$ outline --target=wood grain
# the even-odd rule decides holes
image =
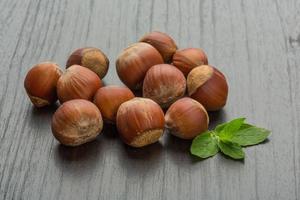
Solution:
[[[0,0],[0,143],[0,199],[171,199],[300,199],[300,31],[300,1],[294,0],[285,1],[273,0],[238,0],[224,1],[220,0],[160,1],[137,0],[127,1],[118,0],[104,1],[89,0],[85,1],[75,0]],[[192,158],[188,152],[190,142],[180,140],[165,134],[161,142],[142,149],[133,149],[126,146],[119,140],[115,128],[106,125],[104,132],[95,142],[76,148],[63,147],[53,138],[50,128],[50,119],[57,106],[38,110],[32,107],[23,88],[24,77],[29,68],[40,61],[53,60],[64,68],[68,55],[76,48],[84,46],[97,46],[108,55],[111,63],[109,73],[104,80],[106,84],[121,84],[117,76],[114,63],[119,52],[128,45],[136,41],[145,33],[152,30],[158,30],[168,33],[176,40],[179,47],[201,47],[207,52],[209,63],[221,69],[229,79],[230,93],[226,108],[219,112],[211,114],[211,128],[218,123],[240,116],[246,116],[249,122],[271,129],[273,133],[269,141],[264,144],[246,149],[246,158],[244,162],[233,161],[221,155],[202,161]]]

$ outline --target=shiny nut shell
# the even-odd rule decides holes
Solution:
[[[194,48],[187,48],[185,49],[177,50],[173,57],[172,64],[178,68],[186,77],[190,71],[194,68],[201,65],[207,65],[208,63],[207,57],[205,53],[202,49]]]
[[[52,130],[53,134],[58,141],[63,144],[69,146],[77,146],[93,140],[97,137],[101,131],[103,127],[103,123],[100,111],[98,109],[94,104],[86,100],[77,99],[66,102],[60,106],[54,114],[52,120]]]
[[[122,82],[127,86],[132,89],[141,89],[143,81],[147,71],[154,65],[163,63],[163,60],[159,52],[152,46],[146,43],[141,42],[133,44],[124,50],[118,57],[116,63],[116,67],[117,73]]]
[[[103,118],[105,122],[115,123],[118,109],[121,104],[135,97],[134,96],[134,95],[130,89],[126,87],[120,86],[106,86],[99,89],[98,90],[95,95],[94,100],[95,105],[98,107],[101,113]]]
[[[196,100],[202,104],[208,111],[213,111],[221,109],[226,103],[228,94],[228,85],[225,76],[217,69],[211,66],[207,65],[203,65],[193,69],[189,74],[187,78],[187,83],[188,93],[190,97]]]
[[[159,64],[161,65],[156,65],[150,68],[147,73],[144,80],[143,87],[143,97],[152,99],[153,100],[163,107],[168,107],[172,103],[183,96],[184,96],[186,89],[186,80],[184,76],[178,69],[171,65],[167,64]]]
[[[208,129],[209,117],[204,107],[198,102],[188,97],[180,99],[173,103],[167,111],[165,116],[165,120],[166,126],[170,131],[170,133],[180,138],[185,139],[192,139],[198,135],[204,132]]]
[[[96,73],[99,77],[101,80],[106,75],[109,67],[109,61],[107,57],[100,49],[92,47],[84,47],[86,48],[81,48],[74,51],[70,56],[67,62],[66,66],[67,68],[73,65],[80,65],[89,69]]]
[[[140,40],[140,42],[145,42],[151,45],[157,49],[162,56],[164,60],[165,63],[170,63],[172,59],[174,53],[175,53],[177,49],[177,45],[176,45],[174,40],[168,35],[166,33],[158,32],[160,31],[156,31],[148,33],[147,34],[143,36]]]
[[[61,103],[74,99],[80,99],[93,100],[94,95],[98,89],[102,86],[102,82],[98,76],[92,71],[84,67],[78,65],[74,65],[70,67],[66,70],[66,71],[59,79],[57,85],[57,91],[58,99],[59,99]]]
[[[135,98],[121,104],[117,113],[117,128],[122,139],[125,143],[131,146],[136,147],[140,147],[148,145],[156,142],[160,138],[163,133],[164,125],[164,114],[158,104],[153,101],[149,99],[143,98]]]
[[[37,107],[42,107],[56,102],[57,100],[56,89],[57,82],[62,73],[62,72],[57,64],[50,62],[44,62],[36,65],[28,71],[24,81],[24,86],[27,93],[32,103]]]

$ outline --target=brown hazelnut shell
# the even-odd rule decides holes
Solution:
[[[102,80],[107,73],[109,68],[109,61],[107,57],[100,49],[92,47],[86,47],[84,48],[80,48],[76,50],[70,55],[66,64],[66,68],[67,68],[73,65],[80,65],[89,69],[96,73],[99,77]]]
[[[50,62],[44,62],[36,65],[28,71],[24,81],[24,85],[26,92],[30,99],[33,104],[37,107],[41,107],[55,103],[57,100],[56,90],[57,82],[60,77],[62,73],[62,72],[57,64]]]
[[[102,82],[98,76],[92,71],[84,67],[78,65],[74,65],[70,67],[66,70],[66,71],[59,79],[57,85],[57,92],[58,98],[61,103],[74,99],[80,99],[93,100],[94,95],[99,88],[103,85]]]
[[[116,67],[117,73],[121,81],[127,86],[131,89],[137,90],[141,88],[145,76],[147,71],[154,65],[163,63],[163,60],[159,52],[152,46],[146,43],[141,42],[133,44],[124,50],[118,57],[116,63]]]
[[[207,112],[203,106],[198,102],[188,97],[180,99],[173,103],[167,111],[165,115],[165,123],[166,128],[170,130],[170,133],[177,137],[184,139],[192,139],[203,132],[207,131],[209,122],[209,117]]]
[[[116,123],[119,134],[122,140],[127,144],[134,147],[141,147],[157,142],[160,137],[162,136],[164,128],[164,114],[162,110],[159,105],[150,99],[136,97],[122,104],[121,105],[118,110],[117,115]]]
[[[143,84],[143,97],[152,99],[162,107],[168,107],[172,103],[183,96],[184,96],[186,89],[186,80],[184,76],[178,69],[171,65],[167,64],[160,64],[154,66],[149,69],[145,77]]]
[[[188,93],[190,97],[196,100],[202,104],[208,111],[215,111],[220,109],[225,106],[227,100],[228,92],[228,85],[225,76],[219,70],[214,67],[207,65],[203,65],[193,69],[189,74],[187,78],[187,83]]]
[[[134,95],[130,89],[126,87],[120,86],[116,86],[110,85],[112,86],[106,86],[99,89],[96,93],[94,97],[94,103],[99,109],[105,122],[111,123],[115,123],[118,109],[121,104],[135,97],[134,96]]]
[[[157,49],[162,56],[165,63],[170,63],[172,59],[173,55],[176,51],[177,50],[177,46],[175,42],[170,36],[165,33],[160,32],[158,31],[154,31],[149,33],[148,33],[142,37],[139,41],[141,42],[145,42],[151,45]]]
[[[173,57],[172,64],[178,68],[186,77],[190,71],[194,68],[201,65],[206,65],[208,64],[208,60],[206,55],[204,51],[202,49],[196,48],[187,48],[185,49],[177,50],[174,55]]]
[[[55,138],[62,144],[69,146],[77,146],[86,143],[95,139],[100,133],[103,127],[103,123],[100,111],[98,109],[94,104],[86,100],[80,99],[75,99],[77,100],[72,100],[64,103],[57,109],[53,116],[51,128],[52,128],[52,132]]]

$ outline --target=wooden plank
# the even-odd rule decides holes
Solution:
[[[220,0],[162,1],[133,0],[129,2],[120,0],[104,1],[90,0],[86,1],[32,0],[21,1],[13,0],[0,0],[0,69],[0,199],[173,199],[300,199],[300,138],[299,134],[300,120],[300,26],[299,1],[260,0],[246,1],[239,0],[225,1]],[[191,47],[201,47],[207,52],[210,63],[223,71],[229,80],[230,94],[226,108],[219,112],[211,114],[211,128],[218,123],[243,115],[252,123],[271,129],[273,133],[269,141],[264,144],[246,149],[246,158],[244,162],[233,161],[221,155],[200,162],[188,154],[190,142],[180,140],[165,134],[161,142],[143,149],[133,149],[124,145],[118,138],[116,129],[112,126],[106,126],[104,132],[96,141],[77,148],[62,147],[52,136],[50,128],[50,121],[56,107],[38,110],[33,108],[28,99],[23,88],[23,80],[26,73],[32,65],[45,60],[53,60],[63,68],[69,54],[76,48],[84,46],[95,46],[101,48],[108,56],[111,62],[109,73],[104,80],[106,84],[122,84],[117,76],[114,63],[121,50],[151,30],[158,30],[169,33],[176,41],[180,48]]]

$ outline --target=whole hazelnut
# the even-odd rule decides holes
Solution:
[[[190,97],[196,100],[202,104],[208,111],[215,111],[221,109],[226,104],[228,93],[228,87],[226,79],[224,75],[217,69],[211,66],[207,65],[203,65],[193,69],[189,74],[187,78],[187,83],[188,93]]]
[[[171,65],[167,64],[160,64],[154,66],[149,69],[145,77],[143,85],[143,97],[149,98],[153,100],[161,106],[164,107],[168,107],[172,103],[183,96],[184,96],[186,89],[186,80],[184,76],[178,69]]]
[[[57,82],[62,73],[62,72],[57,64],[50,62],[44,62],[36,65],[28,71],[24,81],[24,85],[26,92],[30,99],[33,104],[37,107],[41,107],[55,103],[57,100],[56,90]]]
[[[170,36],[165,33],[154,31],[155,32],[151,32],[143,36],[140,40],[140,42],[145,42],[150,44],[158,50],[162,56],[165,63],[170,63],[172,59],[173,55],[177,49],[177,46],[174,41]]]
[[[137,90],[142,87],[143,80],[148,69],[154,65],[163,63],[163,60],[159,52],[152,46],[146,43],[139,42],[132,45],[125,49],[118,57],[116,64],[117,73],[122,82],[131,89]]]
[[[94,100],[95,105],[99,108],[100,111],[105,122],[114,123],[115,123],[116,119],[117,112],[120,105],[126,101],[130,100],[130,99],[134,98],[134,95],[131,90],[126,87],[120,86],[106,86],[99,89],[98,90],[95,95]]]
[[[107,57],[100,49],[92,47],[84,47],[86,48],[81,48],[74,51],[70,56],[66,64],[67,68],[73,65],[80,65],[89,69],[96,73],[100,78],[101,79],[103,79],[106,74],[107,74],[109,66],[109,61]]]
[[[206,55],[204,51],[202,49],[194,48],[187,48],[185,49],[177,50],[174,55],[173,58],[172,64],[178,68],[186,77],[190,71],[194,68],[201,65],[206,65],[208,64],[208,60]]]
[[[207,131],[209,122],[209,118],[207,112],[203,106],[198,102],[188,97],[180,99],[173,103],[167,111],[165,117],[166,128],[170,130],[170,133],[177,137],[184,139],[192,139],[203,132]]]
[[[116,123],[119,134],[123,141],[127,144],[134,147],[141,147],[157,142],[163,133],[164,127],[164,114],[162,110],[157,103],[149,99],[143,98],[134,98],[130,100],[123,103],[119,108],[117,114]]]
[[[98,76],[92,71],[84,67],[78,65],[74,65],[70,67],[66,70],[66,71],[59,79],[57,85],[57,92],[58,98],[61,103],[74,99],[81,99],[92,100],[97,90],[102,86],[102,82]]]
[[[86,100],[80,99],[75,99],[77,100],[72,100],[64,103],[57,109],[53,116],[52,121],[52,132],[55,138],[62,144],[69,146],[77,146],[88,142],[94,140],[101,131],[103,127],[103,123],[100,111],[98,109],[94,104]]]

